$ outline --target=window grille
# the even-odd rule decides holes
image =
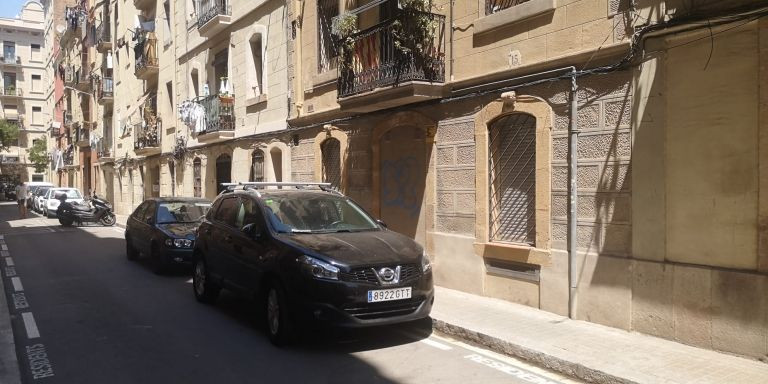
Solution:
[[[341,182],[341,169],[340,146],[340,141],[334,138],[331,138],[324,141],[321,146],[322,158],[322,165],[323,181],[326,182],[331,183],[332,187],[339,189]]]
[[[514,6],[519,5],[530,0],[486,0],[486,16]]]
[[[252,155],[252,159],[251,174],[250,181],[255,182],[264,182],[264,153],[260,150],[255,150]]]
[[[332,33],[332,19],[339,14],[339,4],[338,0],[317,0],[318,22],[318,73],[322,73],[337,68],[337,54],[333,40]]]
[[[490,221],[490,241],[534,244],[535,236],[535,159],[536,151],[535,118],[527,114],[513,114],[499,118],[489,128],[489,151]]]
[[[202,197],[201,174],[201,160],[198,158],[196,158],[193,163],[193,168],[194,190],[194,197]]]

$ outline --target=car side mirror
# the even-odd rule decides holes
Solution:
[[[376,222],[380,225],[385,228],[387,228],[387,224],[382,220],[381,219],[377,219]]]
[[[154,218],[151,218],[147,219],[147,224],[150,225],[154,225],[154,220],[155,222]]]

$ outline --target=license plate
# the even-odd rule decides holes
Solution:
[[[404,287],[402,288],[391,289],[383,290],[374,290],[368,291],[368,302],[380,302],[407,299],[411,298],[412,287]]]

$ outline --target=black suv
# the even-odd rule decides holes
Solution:
[[[263,303],[269,337],[274,344],[281,345],[292,339],[299,325],[327,324],[349,327],[362,327],[403,322],[425,318],[430,314],[434,295],[431,265],[422,247],[410,238],[387,229],[350,199],[320,183],[242,183],[237,186],[231,185],[217,197],[198,230],[194,251],[193,291],[198,301],[213,303],[222,287],[259,299]],[[270,185],[277,185],[281,189],[263,189]]]

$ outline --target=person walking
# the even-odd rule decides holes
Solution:
[[[27,185],[23,183],[16,186],[15,193],[16,191],[16,197],[19,209],[20,218],[25,219],[27,215],[26,199],[28,194],[28,190]]]

